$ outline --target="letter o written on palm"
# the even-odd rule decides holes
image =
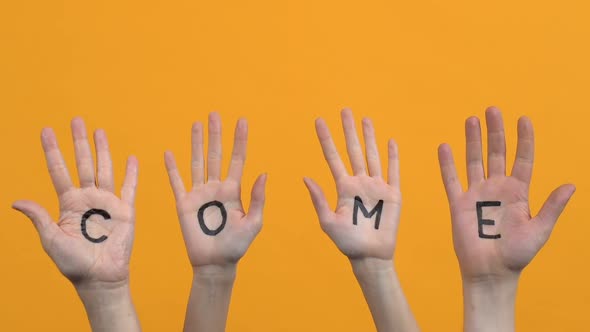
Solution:
[[[241,200],[241,182],[246,156],[248,125],[246,119],[240,119],[236,125],[233,150],[227,179],[221,180],[221,160],[222,154],[221,121],[219,113],[210,113],[209,118],[207,168],[205,168],[203,126],[199,121],[193,124],[192,131],[192,158],[191,163],[192,185],[188,193],[179,172],[172,152],[165,153],[165,162],[170,182],[176,201],[177,211],[188,255],[193,267],[212,265],[222,266],[236,264],[245,253],[262,227],[263,212],[265,197],[266,174],[260,175],[253,184],[250,207],[246,215]]]

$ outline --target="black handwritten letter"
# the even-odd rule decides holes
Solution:
[[[221,202],[217,201],[211,201],[202,206],[198,211],[198,220],[201,230],[207,235],[214,236],[221,232],[225,226],[227,219],[227,212],[224,206]],[[204,217],[204,213],[206,209],[215,205],[220,211],[222,219],[220,226],[216,229],[213,230],[209,229],[205,223]]]
[[[383,200],[379,200],[376,206],[369,212],[364,205],[362,200],[359,196],[355,196],[353,215],[353,224],[357,226],[358,220],[358,210],[360,209],[365,218],[370,218],[376,214],[375,229],[379,229],[380,220],[383,208]]]
[[[480,238],[491,239],[497,239],[501,238],[501,234],[490,235],[483,232],[483,225],[495,225],[495,221],[488,219],[483,219],[482,214],[483,216],[483,207],[492,207],[501,206],[501,202],[497,201],[485,201],[481,202],[476,202],[476,206],[478,222],[478,233]]]
[[[101,209],[90,209],[82,216],[81,223],[81,231],[84,237],[91,242],[96,243],[100,243],[104,241],[109,237],[105,235],[99,236],[101,237],[95,238],[91,237],[87,232],[86,225],[87,219],[91,217],[93,215],[99,215],[101,216],[106,220],[112,219],[111,218],[110,214],[106,211]]]

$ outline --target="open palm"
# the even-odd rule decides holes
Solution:
[[[107,139],[103,130],[95,131],[95,140],[97,159],[97,169],[96,173],[84,123],[81,119],[77,118],[72,121],[72,132],[75,148],[76,160],[80,182],[80,188],[74,187],[57,143],[54,132],[47,127],[42,133],[42,142],[50,175],[59,198],[60,212],[59,222],[55,223],[45,209],[31,201],[17,201],[12,206],[27,215],[33,222],[40,236],[43,247],[62,273],[74,283],[89,281],[114,282],[124,281],[128,278],[130,258],[134,234],[134,200],[137,181],[137,160],[133,157],[129,157],[126,175],[120,198],[114,194],[114,186],[112,164]]]
[[[192,189],[186,192],[172,153],[166,152],[165,161],[170,181],[176,200],[177,210],[186,247],[192,266],[220,265],[235,264],[245,253],[261,229],[265,196],[266,175],[259,176],[253,187],[250,208],[246,215],[241,200],[241,181],[246,154],[247,138],[247,122],[243,119],[238,121],[235,132],[235,139],[231,162],[227,179],[221,181],[221,158],[222,154],[221,121],[218,113],[211,113],[209,117],[209,143],[207,173],[208,177],[205,182],[205,167],[203,145],[203,127],[201,123],[194,123],[192,131]]]
[[[448,145],[444,144],[439,148],[439,158],[443,180],[449,201],[452,219],[454,247],[458,257],[463,276],[470,278],[479,278],[492,275],[499,276],[520,272],[533,258],[548,239],[555,223],[576,188],[572,185],[564,185],[556,189],[550,196],[536,217],[532,217],[529,206],[529,188],[532,174],[534,153],[534,136],[531,121],[525,116],[518,121],[518,144],[515,162],[510,176],[506,176],[506,152],[504,130],[501,114],[496,108],[489,108],[486,113],[488,136],[488,177],[484,175],[481,132],[479,120],[475,117],[469,118],[466,123],[468,190],[464,193],[458,180],[451,151]],[[480,215],[478,216],[477,202],[480,202]]]
[[[332,211],[320,187],[311,179],[304,179],[320,221],[320,225],[341,251],[349,258],[375,258],[391,260],[393,256],[401,206],[401,194],[399,188],[399,165],[397,147],[393,140],[389,140],[388,151],[389,157],[388,178],[389,184],[382,179],[381,167],[373,125],[369,119],[363,119],[363,131],[366,148],[367,164],[357,135],[351,110],[343,110],[342,121],[348,153],[354,175],[349,175],[338,153],[324,120],[320,119],[316,120],[316,131],[326,159],[335,181],[338,195],[337,210]]]

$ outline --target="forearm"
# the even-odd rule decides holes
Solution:
[[[518,275],[498,278],[493,277],[476,280],[463,280],[464,312],[464,332],[470,332],[503,331],[509,332],[514,330],[515,320],[514,316],[516,295],[518,283]]]
[[[129,284],[125,281],[120,283],[89,282],[75,285],[76,290],[84,305],[93,332],[103,331],[108,332],[122,331],[126,332],[141,331],[141,329],[134,306],[131,299]]]
[[[392,261],[372,258],[365,258],[363,259],[351,259],[350,261],[355,275],[370,309],[376,327],[379,332],[397,332],[420,331],[407,302],[396,274]]]
[[[225,331],[226,324],[232,291],[236,275],[236,264],[232,264],[224,266],[208,266],[198,267],[194,269],[193,282],[186,313],[184,331],[187,332],[220,332]]]

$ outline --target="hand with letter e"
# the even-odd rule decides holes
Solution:
[[[94,136],[97,159],[96,169],[83,120],[76,117],[71,123],[80,188],[74,186],[59,148],[53,130],[49,128],[42,129],[41,139],[49,172],[59,199],[60,217],[56,224],[44,208],[32,201],[18,201],[13,203],[13,208],[20,211],[31,219],[40,237],[43,248],[55,263],[62,274],[72,282],[85,307],[93,331],[139,331],[140,327],[131,298],[129,287],[129,262],[133,244],[135,216],[134,205],[137,180],[138,164],[135,157],[128,157],[125,179],[121,191],[120,197],[115,194],[112,163],[106,136],[104,130],[96,130]]]
[[[353,116],[351,110],[343,110],[341,114],[347,149],[352,168],[353,174],[349,174],[339,155],[324,119],[316,119],[316,130],[324,155],[335,181],[338,196],[338,200],[335,211],[332,210],[322,190],[317,183],[307,177],[304,180],[319,218],[320,226],[343,254],[347,256],[368,304],[378,331],[417,331],[418,327],[405,298],[394,267],[393,258],[401,207],[398,149],[394,140],[388,140],[388,174],[383,175],[372,121],[367,118],[363,119],[363,131],[366,150],[366,160],[356,132]]]
[[[506,146],[502,116],[498,109],[491,107],[486,112],[488,149],[487,166],[487,177],[484,171],[480,122],[477,117],[471,117],[465,122],[468,189],[464,192],[458,178],[450,147],[446,144],[441,145],[438,152],[441,172],[449,203],[451,213],[454,248],[459,261],[463,282],[464,308],[464,331],[514,331],[514,307],[519,276],[523,270],[540,250],[548,239],[558,218],[576,189],[572,184],[563,185],[553,191],[537,215],[532,218],[529,206],[529,187],[533,170],[534,140],[532,123],[526,116],[518,120],[518,142],[515,160],[510,177],[506,173]]]

